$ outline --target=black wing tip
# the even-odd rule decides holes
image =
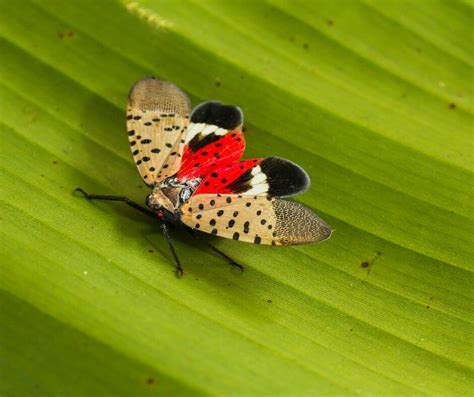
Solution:
[[[190,118],[192,123],[203,123],[211,125],[215,125],[226,130],[234,130],[241,127],[243,124],[243,111],[237,106],[229,105],[225,105],[217,101],[208,101],[198,105],[192,112]]]
[[[263,172],[267,175],[267,179],[269,183],[269,195],[272,197],[281,197],[283,198],[292,196],[306,192],[309,188],[311,184],[309,175],[307,173],[302,167],[291,161],[280,157],[267,157],[259,164]]]

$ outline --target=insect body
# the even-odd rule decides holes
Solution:
[[[88,198],[124,201],[145,213],[152,214],[162,220],[162,228],[175,258],[179,274],[183,273],[177,255],[172,247],[167,228],[168,223],[183,224],[188,228],[236,240],[259,244],[280,245],[292,245],[320,241],[328,238],[331,233],[330,227],[308,208],[298,203],[281,199],[304,192],[310,187],[309,177],[301,167],[287,160],[275,157],[241,160],[246,145],[242,131],[243,115],[240,108],[213,101],[202,103],[190,113],[190,102],[186,94],[173,84],[150,77],[137,81],[130,91],[126,116],[129,141],[134,160],[144,181],[153,191],[145,198],[148,210],[124,197],[89,195],[80,189]]]

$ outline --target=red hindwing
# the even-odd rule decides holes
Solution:
[[[245,149],[245,139],[241,130],[231,131],[215,140],[206,144],[205,139],[202,145],[193,145],[192,140],[184,149],[181,166],[177,176],[180,181],[184,181],[198,177],[203,177],[210,174],[215,170],[223,167],[229,164],[233,163],[241,158]]]
[[[207,174],[201,182],[199,186],[194,193],[194,195],[211,193],[232,194],[241,193],[238,186],[235,183],[239,178],[257,165],[262,159],[249,159],[227,164],[219,168],[214,169],[211,173]]]

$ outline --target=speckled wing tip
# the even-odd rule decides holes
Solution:
[[[311,210],[307,207],[299,203],[293,201],[279,200],[277,199],[273,201],[273,207],[276,219],[276,231],[279,236],[281,245],[295,245],[321,241],[326,240],[330,237],[332,232],[330,226]]]

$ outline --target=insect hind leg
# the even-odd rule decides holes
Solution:
[[[242,273],[244,272],[244,267],[226,254],[215,247],[211,244],[207,242],[206,241],[207,246],[213,251],[222,257],[227,260],[230,265],[236,268]]]
[[[240,264],[223,252],[217,248],[215,247],[210,243],[206,241],[205,243],[211,250],[219,255],[223,258],[232,266],[236,268],[241,272],[243,273],[245,268]],[[192,236],[196,239],[199,240],[199,236],[191,229],[187,227],[183,228]]]
[[[180,279],[183,275],[183,269],[180,262],[176,252],[172,243],[172,241],[169,233],[168,228],[166,223],[161,223],[161,228],[162,232],[166,239],[170,250],[172,254],[175,261],[176,271],[176,276]]]

